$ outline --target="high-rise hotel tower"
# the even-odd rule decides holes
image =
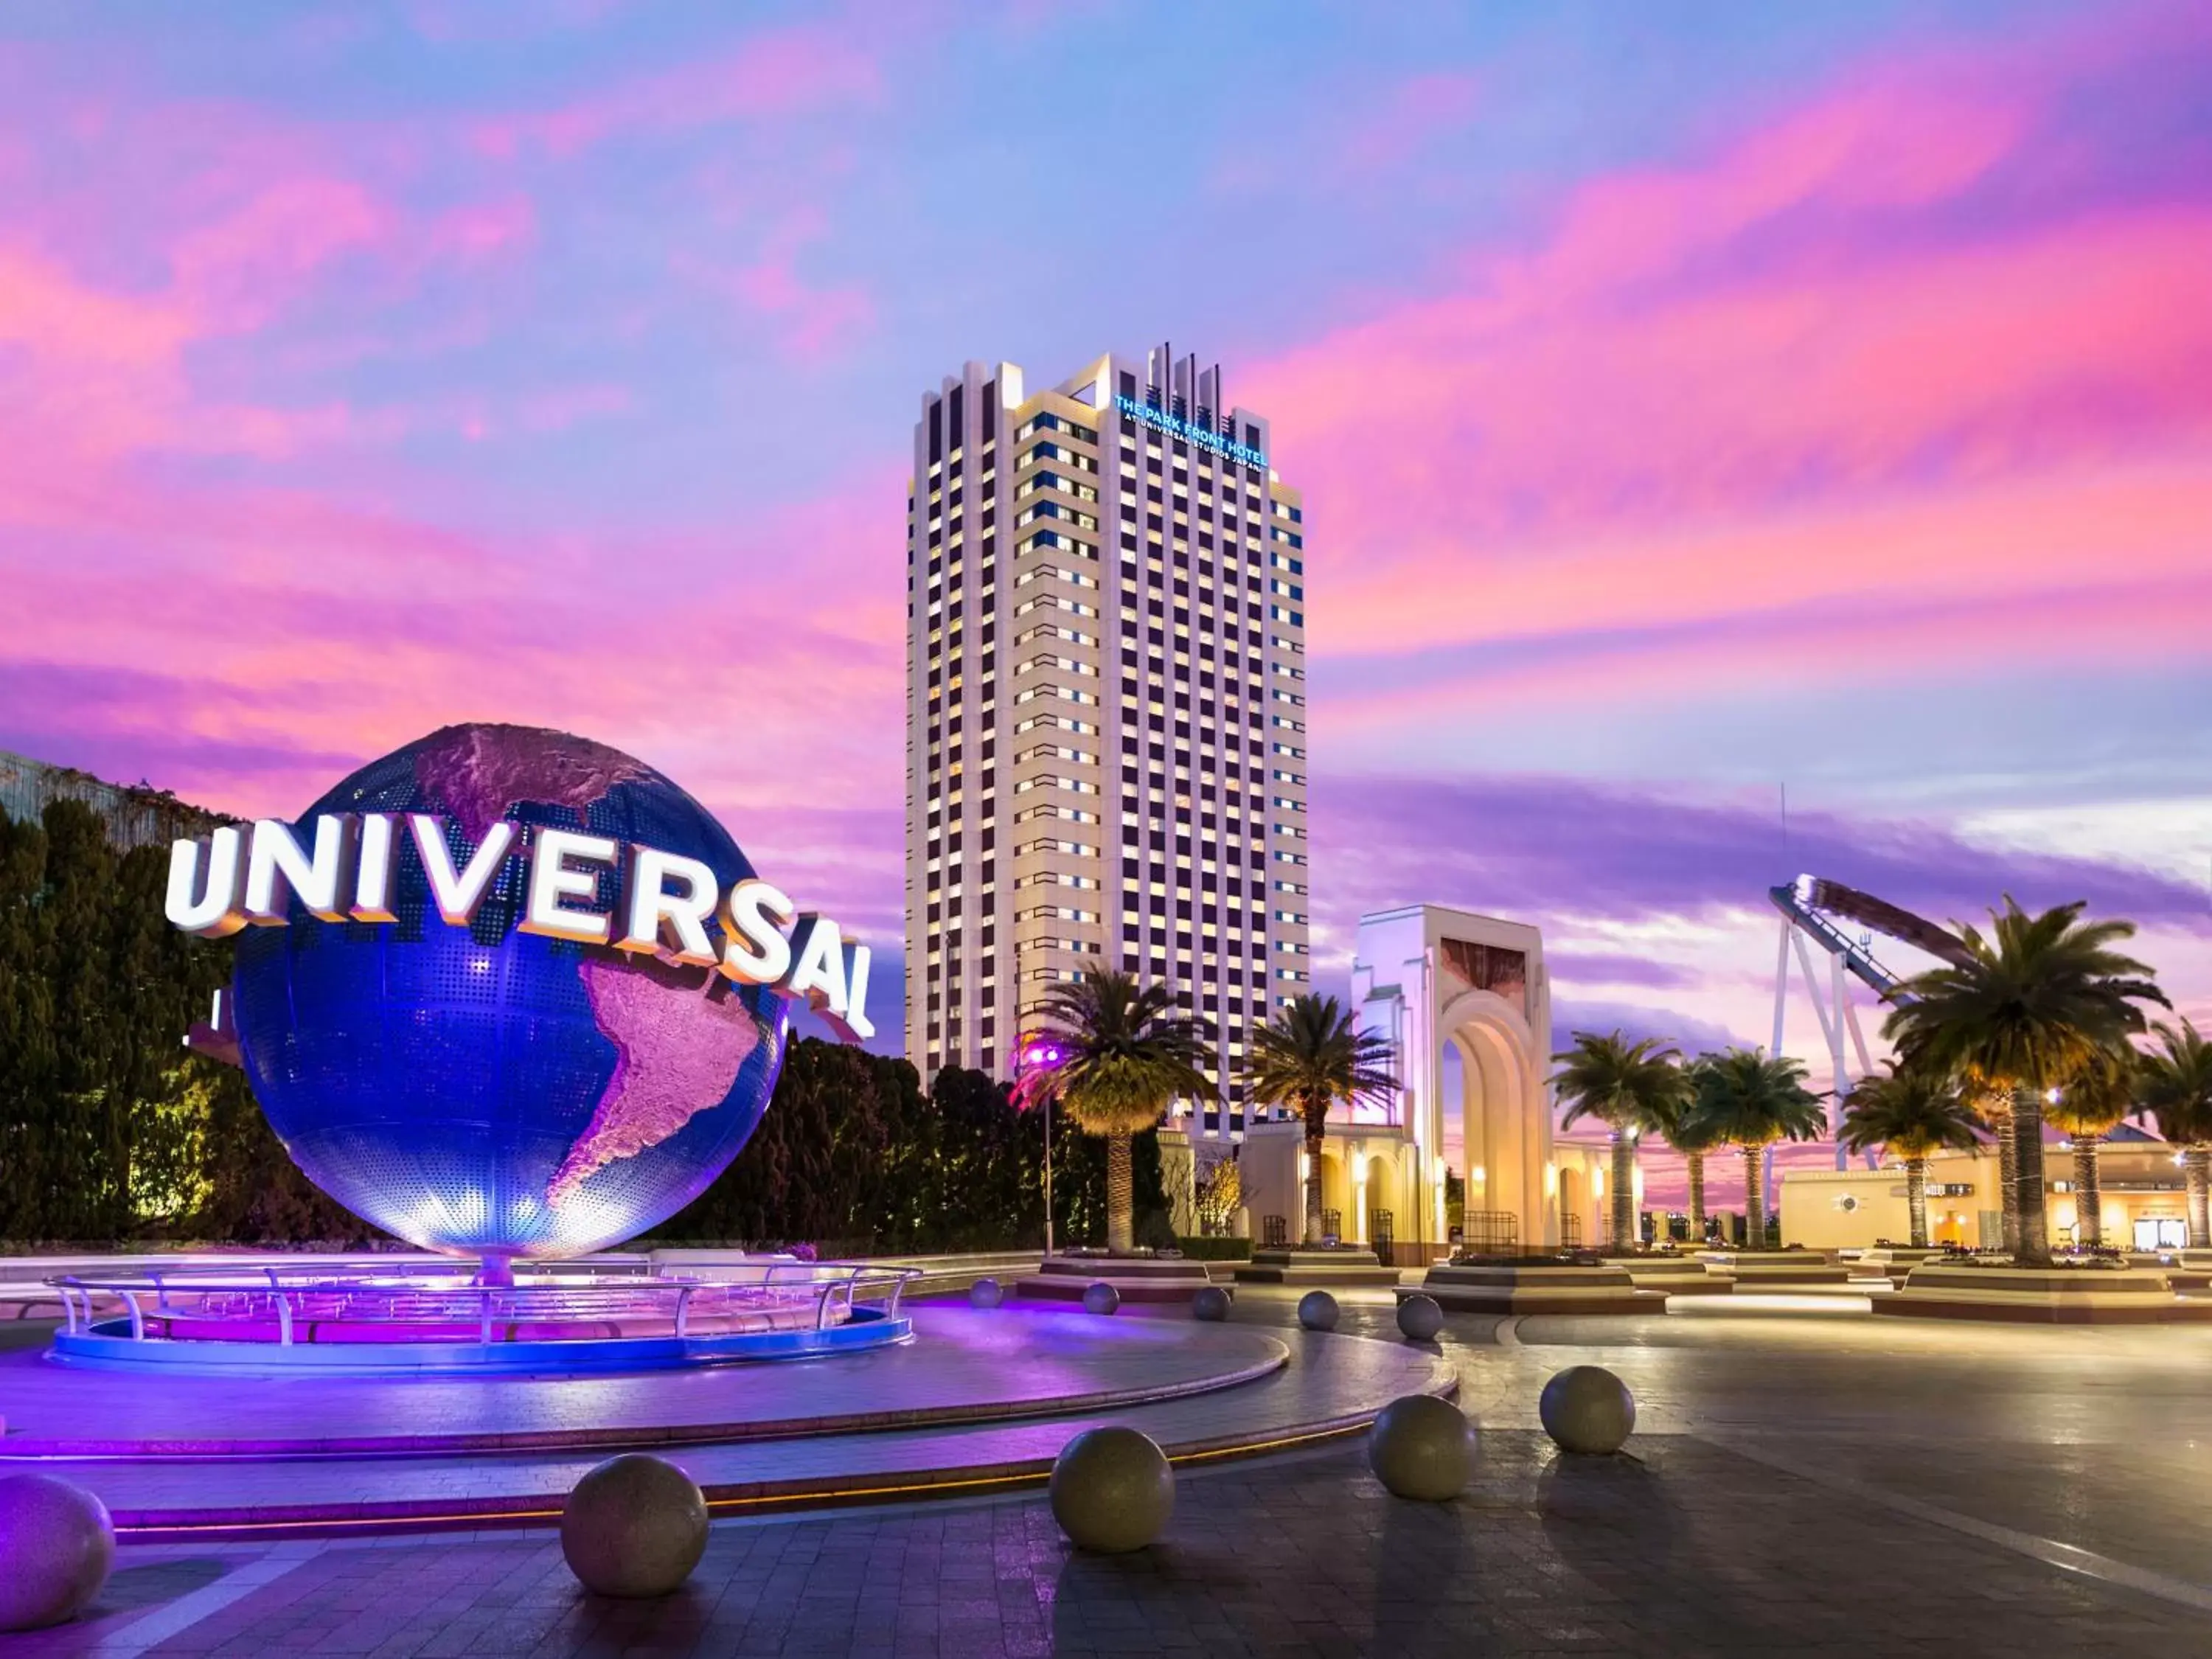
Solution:
[[[1241,1131],[1246,1034],[1310,982],[1303,522],[1301,497],[1273,477],[1267,420],[1226,402],[1220,370],[1162,347],[1138,359],[1108,355],[1059,385],[1030,392],[1018,365],[972,362],[925,398],[916,427],[909,505],[906,1022],[908,1054],[927,1079],[950,1063],[1007,1075],[1052,984],[1100,963],[1172,985],[1219,1032],[1221,1108],[1206,1109],[1188,1127],[1217,1136]]]

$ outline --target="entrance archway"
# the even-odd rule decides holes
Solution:
[[[1560,1207],[1547,1176],[1552,1154],[1552,1113],[1544,1079],[1551,1018],[1540,932],[1532,927],[1438,906],[1424,905],[1362,917],[1353,974],[1353,996],[1364,1029],[1392,1041],[1405,1093],[1398,1121],[1408,1142],[1407,1169],[1425,1227],[1442,1228],[1445,1166],[1451,1164],[1465,1179],[1466,1237],[1535,1248],[1559,1243]]]

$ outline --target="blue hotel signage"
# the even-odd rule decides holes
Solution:
[[[1173,415],[1123,395],[1115,397],[1116,410],[1124,416],[1212,451],[1233,461],[1263,468],[1268,465],[1264,453]]]

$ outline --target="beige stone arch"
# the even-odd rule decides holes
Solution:
[[[1447,1111],[1456,1104],[1462,1130],[1460,1154],[1468,1212],[1509,1215],[1522,1246],[1557,1244],[1559,1209],[1551,1173],[1553,1128],[1546,1077],[1550,1015],[1540,933],[1534,927],[1440,906],[1419,905],[1362,917],[1353,974],[1353,995],[1364,1027],[1392,1041],[1404,1090],[1394,1112],[1394,1127],[1404,1143],[1412,1214],[1397,1221],[1398,1237],[1443,1238]],[[1456,1079],[1444,1061],[1447,1051],[1457,1056]]]
[[[1468,1210],[1510,1212],[1520,1218],[1520,1241],[1528,1244],[1556,1242],[1556,1215],[1547,1198],[1545,1170],[1551,1152],[1549,1114],[1541,1073],[1531,1062],[1539,1045],[1525,1018],[1493,992],[1475,990],[1456,996],[1438,1012],[1436,1029],[1459,1054],[1459,1100]]]

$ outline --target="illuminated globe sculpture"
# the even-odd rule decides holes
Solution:
[[[468,927],[441,921],[418,859],[395,860],[390,922],[319,921],[294,904],[289,926],[248,928],[238,936],[233,1013],[243,1065],[267,1119],[303,1172],[323,1191],[367,1220],[419,1248],[502,1261],[580,1255],[632,1237],[685,1206],[727,1166],[762,1120],[781,1064],[787,1031],[784,1000],[763,985],[735,985],[709,968],[684,967],[521,930],[529,872],[520,858],[506,859]],[[314,804],[307,814],[435,814],[457,868],[498,821],[592,834],[684,855],[708,865],[723,887],[754,873],[735,842],[696,800],[658,771],[612,748],[554,731],[477,723],[444,728],[356,771]]]

